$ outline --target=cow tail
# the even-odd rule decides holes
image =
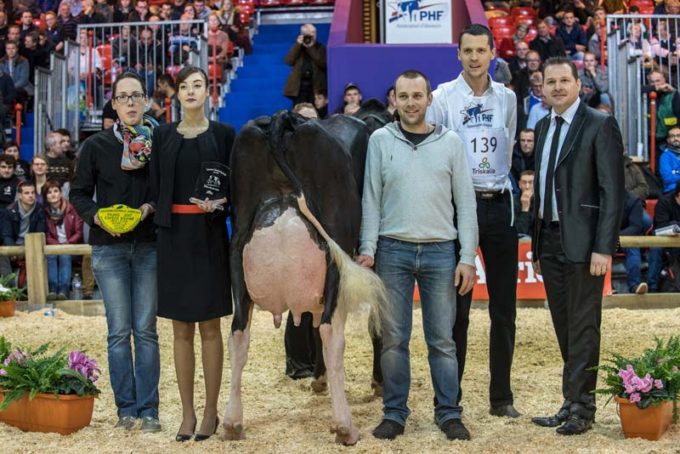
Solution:
[[[387,292],[379,276],[369,269],[358,264],[330,237],[318,220],[311,212],[307,206],[304,194],[298,197],[298,206],[301,212],[317,230],[325,240],[329,248],[331,256],[337,267],[340,277],[338,296],[338,305],[335,311],[341,311],[339,315],[344,316],[359,309],[363,305],[368,305],[370,312],[370,327],[377,336],[382,332],[382,322],[389,317]]]

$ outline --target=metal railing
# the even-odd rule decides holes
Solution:
[[[648,84],[647,76],[651,70],[661,70],[666,76],[666,80],[676,88],[680,87],[680,72],[678,68],[678,58],[680,54],[680,15],[637,15],[607,15],[606,20],[608,59],[608,73],[610,84],[610,92],[614,99],[614,113],[620,125],[627,154],[649,160],[651,152],[649,136],[655,132],[649,130],[649,101],[648,94],[651,89]]]
[[[50,68],[36,68],[35,78],[34,109],[36,117],[34,132],[34,148],[38,154],[44,152],[44,142],[47,132],[57,129],[64,128],[74,132],[80,113],[80,109],[76,101],[75,86],[78,77],[74,71],[71,77],[68,65],[68,56],[77,49],[77,45],[71,41],[65,41],[64,55],[52,53],[50,57]]]
[[[113,84],[117,76],[126,71],[136,72],[145,81],[147,90],[150,94],[155,88],[157,74],[167,73],[174,77],[184,64],[191,64],[207,69],[207,47],[205,39],[208,31],[207,21],[193,20],[192,21],[134,22],[111,24],[91,24],[78,26],[79,48],[77,55],[77,62],[79,81],[76,85],[77,98],[86,105],[85,113],[82,119],[82,129],[101,129],[103,108],[110,97]]]

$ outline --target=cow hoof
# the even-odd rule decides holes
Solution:
[[[372,390],[373,388],[373,392],[376,397],[383,397],[383,384],[374,380],[372,380],[371,385]]]
[[[322,393],[326,391],[328,386],[327,384],[327,380],[325,375],[323,375],[318,378],[313,380],[311,383],[311,387],[314,392],[318,394]]]
[[[245,434],[244,429],[242,423],[229,423],[225,422],[223,425],[225,431],[224,434],[224,440],[241,440],[245,439]]]
[[[335,441],[336,443],[345,445],[346,446],[352,446],[356,444],[360,438],[360,432],[354,427],[339,426],[332,429],[331,428],[331,432],[336,434]]]

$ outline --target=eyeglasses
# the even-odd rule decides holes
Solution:
[[[134,93],[130,95],[121,95],[113,97],[114,101],[118,104],[123,104],[132,101],[133,103],[137,103],[143,100],[146,96],[142,93]]]
[[[680,134],[670,134],[666,137],[669,139],[680,139]]]

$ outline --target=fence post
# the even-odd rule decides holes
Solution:
[[[46,305],[47,289],[47,270],[46,261],[44,253],[45,239],[45,234],[41,232],[39,233],[27,233],[25,237],[25,255],[28,290],[28,300],[31,305]]]

